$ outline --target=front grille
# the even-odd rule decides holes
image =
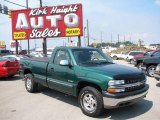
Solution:
[[[127,79],[129,80],[125,80],[125,84],[130,84],[140,82],[144,81],[144,79]]]
[[[125,88],[125,92],[129,92],[141,89],[145,87],[145,83],[135,86],[127,87]]]

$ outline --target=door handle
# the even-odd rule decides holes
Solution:
[[[52,72],[54,72],[54,68],[50,68]]]

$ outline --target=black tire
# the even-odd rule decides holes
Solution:
[[[97,89],[93,87],[88,86],[86,87],[85,87],[80,91],[78,99],[79,104],[82,111],[85,115],[92,117],[96,117],[100,116],[103,112],[104,108],[102,95]],[[89,110],[87,109],[92,109],[93,106],[93,109],[95,110]],[[93,97],[87,97],[91,95]],[[84,96],[86,98],[88,99],[85,99],[84,100]],[[87,106],[87,105],[84,104],[91,104]],[[93,99],[89,99],[87,98],[92,98]],[[92,107],[88,107],[88,106],[92,106]]]
[[[143,63],[138,63],[137,67],[140,71],[141,70],[143,69],[141,68]]]
[[[156,69],[156,66],[152,65],[148,67],[147,70],[147,75],[151,77],[154,77],[154,73]]]
[[[115,60],[118,60],[118,57],[117,56],[113,56],[114,61]]]
[[[11,78],[15,76],[16,75],[10,75],[9,77]]]
[[[34,76],[30,73],[29,73],[25,75],[25,87],[28,92],[33,93],[37,91],[38,87],[38,83],[34,82],[33,77]]]

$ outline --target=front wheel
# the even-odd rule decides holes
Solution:
[[[28,74],[26,74],[25,77],[25,87],[28,92],[32,93],[37,91],[38,87],[38,83],[34,82],[33,77],[34,76],[30,73]]]
[[[147,70],[147,75],[151,77],[154,77],[155,69],[156,71],[156,66],[152,65],[148,67]]]
[[[138,63],[137,68],[140,70],[142,70],[142,67],[143,63]]]
[[[78,98],[79,102],[79,104],[83,113],[88,116],[92,117],[96,117],[101,115],[104,109],[103,103],[103,99],[101,94],[96,88],[88,86],[89,87],[84,87],[81,91]]]

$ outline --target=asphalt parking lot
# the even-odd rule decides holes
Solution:
[[[6,78],[0,79],[0,120],[79,120],[106,119],[123,120],[127,119],[140,120],[160,120],[160,82],[158,82],[153,78],[147,77],[147,82],[150,86],[149,92],[146,98],[143,100],[131,106],[115,109],[110,110],[106,110],[104,116],[102,116],[98,118],[94,118],[88,117],[83,114],[78,106],[77,99],[71,96],[66,95],[62,93],[52,90],[44,88],[40,88],[39,92],[33,94],[29,93],[25,90],[24,83],[19,76],[15,76],[14,78]],[[114,62],[117,62],[115,63],[126,65],[130,67],[134,67],[123,61],[119,60]]]

